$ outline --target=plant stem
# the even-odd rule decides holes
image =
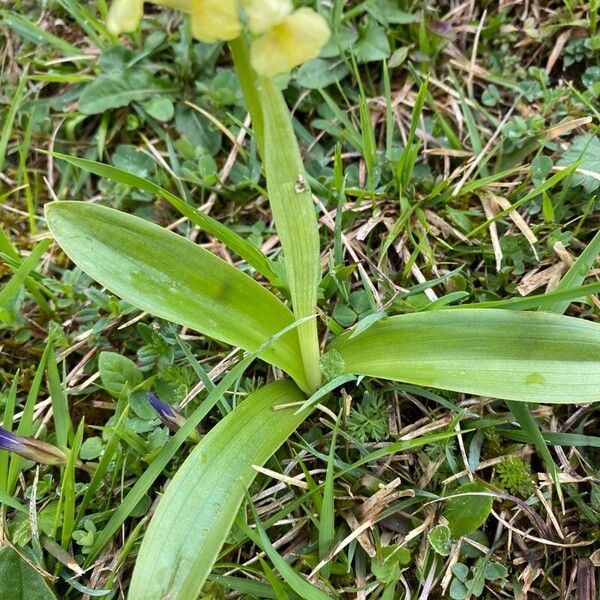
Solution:
[[[249,49],[246,40],[241,36],[229,43],[246,102],[265,171],[270,206],[284,253],[287,277],[294,314],[297,319],[315,315],[317,287],[320,275],[319,242],[318,225],[311,194],[302,162],[289,111],[283,96],[270,79],[259,78],[250,63]],[[298,326],[298,335],[306,379],[311,393],[320,387],[321,375],[319,365],[320,354],[316,318]]]
[[[229,42],[229,44],[235,66],[238,75],[248,111],[251,119],[256,141],[260,155],[264,160],[264,129],[260,97],[257,86],[257,76],[250,63],[250,58],[248,45],[243,35]]]

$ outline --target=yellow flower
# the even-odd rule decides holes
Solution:
[[[122,32],[131,32],[136,30],[143,16],[143,0],[114,0],[111,4],[107,19],[107,27],[110,32],[116,35]]]
[[[302,7],[268,30],[251,45],[251,64],[260,75],[270,77],[289,70],[298,65],[317,56],[330,36],[330,29],[325,19],[310,8]]]
[[[191,6],[192,28],[192,33],[194,37],[204,42],[210,43],[215,42],[220,40],[225,41],[234,39],[239,36],[242,30],[242,25],[238,13],[238,0],[192,0]]]
[[[293,10],[293,5],[291,0],[241,0],[247,16],[249,29],[254,33],[261,34],[267,31],[267,30],[283,21]]]
[[[131,32],[136,30],[143,16],[143,8],[144,0],[113,0],[108,14],[107,25],[108,29],[114,34],[118,34],[124,32]],[[192,0],[149,0],[150,2],[171,8],[173,8],[187,12],[191,12]]]

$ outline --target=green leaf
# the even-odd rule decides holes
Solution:
[[[44,45],[44,47],[54,47],[65,57],[76,58],[88,60],[82,49],[71,44],[59,37],[52,34],[29,19],[14,12],[6,10],[1,10],[0,15],[4,21],[13,32],[36,45]]]
[[[315,89],[322,88],[342,80],[349,72],[348,66],[344,63],[337,60],[328,60],[321,58],[316,58],[303,64],[298,71],[296,77],[296,83],[301,87],[309,89]]]
[[[261,78],[264,131],[264,164],[270,205],[283,250],[287,277],[294,313],[297,319],[316,314],[317,290],[320,278],[320,245],[316,212],[306,174],[302,162],[297,142],[293,131],[291,117],[281,93],[269,79]],[[320,383],[319,350],[316,318],[299,326],[297,334],[299,339],[307,382],[311,391],[317,389]]]
[[[600,253],[600,232],[598,232],[568,270],[554,290],[551,294],[559,294],[569,289],[577,286],[586,287],[581,285],[590,270],[597,260]],[[563,314],[568,308],[570,304],[570,300],[559,301],[557,297],[557,301],[545,306],[544,309],[548,312],[559,314]]]
[[[86,273],[120,297],[141,309],[160,317],[196,330],[221,341],[252,351],[293,321],[292,313],[272,294],[249,277],[217,257],[188,240],[147,221],[109,208],[78,202],[53,202],[45,206],[48,225],[54,236],[68,256]],[[262,358],[286,371],[305,387],[299,348],[295,332],[289,332],[262,353]]]
[[[5,600],[54,600],[55,596],[50,589],[42,576],[31,564],[37,564],[30,550],[22,547],[19,551],[27,557],[27,561],[23,558],[10,546],[2,546],[0,550],[0,597]]]
[[[447,503],[444,509],[444,516],[448,521],[451,532],[457,538],[467,535],[480,527],[487,520],[492,508],[492,499],[489,489],[481,483],[477,482],[472,482],[461,486],[452,493],[452,496],[462,495],[458,497],[452,497]]]
[[[449,592],[452,600],[463,600],[467,597],[469,593],[467,588],[464,583],[463,583],[456,578],[452,580]]]
[[[419,23],[419,15],[399,10],[397,0],[370,0],[366,3],[366,10],[378,21],[384,25],[395,24],[404,24]]]
[[[484,578],[489,581],[493,581],[501,579],[505,579],[508,575],[508,569],[502,564],[494,561],[485,565],[484,570]]]
[[[336,349],[343,360],[345,372],[497,398],[532,402],[573,403],[600,401],[600,325],[585,320],[543,313],[522,313],[513,311],[465,309],[460,311],[446,310],[402,315],[384,319],[372,325],[367,331],[353,338],[347,332],[329,346]]]
[[[578,173],[573,176],[573,186],[583,186],[586,192],[591,193],[600,188],[600,137],[593,134],[584,134],[574,138],[571,145],[563,154],[557,164],[560,166],[568,166],[581,159],[580,170],[588,171],[590,175]]]
[[[452,534],[449,527],[445,525],[437,525],[428,533],[428,540],[433,549],[439,554],[443,556],[448,556],[450,553],[452,541]]]
[[[257,349],[254,353],[247,355],[229,370],[203,401],[188,417],[181,427],[164,445],[158,454],[143,472],[117,507],[113,512],[108,522],[99,534],[86,559],[86,566],[91,565],[105,547],[151,489],[156,480],[179,449],[215,405],[222,401],[224,395],[232,386],[238,382],[246,370],[265,348],[269,346],[274,342],[276,338],[271,338]],[[119,439],[123,433],[120,427],[129,408],[126,407],[115,430],[115,434],[109,442],[96,472],[81,504],[89,504],[93,494],[90,490],[99,486],[103,478],[98,473],[107,468],[110,462],[110,444],[114,453]],[[295,321],[290,327],[283,330],[276,335],[277,339],[283,336],[288,331],[297,326]],[[80,517],[84,512],[83,507],[80,511]],[[429,436],[421,436],[420,441]],[[394,443],[390,446],[395,452]]]
[[[37,245],[31,253],[21,264],[9,281],[4,285],[0,291],[0,307],[5,306],[17,292],[21,286],[25,283],[27,276],[36,268],[40,262],[42,257],[50,245],[50,240],[44,240]]]
[[[0,504],[1,504],[24,513],[28,514],[27,508],[9,494],[4,491],[0,489]]]
[[[0,171],[4,170],[4,164],[9,141],[13,130],[13,125],[19,108],[25,96],[28,70],[28,66],[26,66],[20,77],[16,88],[12,95],[11,104],[7,112],[3,112],[3,121],[0,133]]]
[[[152,117],[161,122],[168,122],[174,117],[175,109],[172,101],[170,98],[163,96],[157,96],[144,103],[144,110]]]
[[[273,270],[270,262],[254,244],[244,239],[220,222],[196,209],[180,198],[149,180],[112,166],[89,160],[58,153],[50,153],[55,157],[65,161],[79,168],[95,174],[101,177],[105,177],[132,187],[136,187],[152,194],[163,198],[193,223],[222,242],[231,250],[237,254],[268,279],[274,286],[281,287],[282,283]]]
[[[120,144],[112,154],[112,161],[115,167],[135,175],[145,180],[151,176],[156,166],[154,160],[146,153],[129,144]]]
[[[140,384],[143,380],[143,375],[133,361],[117,353],[105,351],[99,355],[98,363],[100,378],[103,385],[112,396],[117,398],[123,394],[126,390],[130,390]]]
[[[185,461],[168,487],[145,534],[134,572],[129,593],[129,599],[158,600],[167,596],[173,600],[197,597],[209,573],[240,506],[246,490],[256,475],[253,465],[262,465],[277,449],[306,417],[306,412],[296,416],[294,408],[273,410],[278,404],[302,401],[305,395],[290,381],[280,381],[264,387],[249,396],[203,438]]]
[[[128,398],[128,402],[135,414],[141,419],[148,420],[152,420],[157,418],[157,413],[147,400],[146,391],[141,389],[130,392]]]
[[[323,491],[323,495],[321,509],[319,516],[319,559],[323,560],[331,549],[335,536],[335,505],[334,482],[334,469],[338,429],[337,422],[332,436]],[[331,571],[331,565],[328,561],[321,569],[321,574],[325,579],[329,578]]]
[[[62,447],[67,447],[68,439],[72,436],[73,430],[69,409],[69,405],[66,390],[66,382],[62,382],[59,375],[55,354],[52,346],[49,346],[47,366],[47,373],[48,385],[51,397],[54,424],[57,444]]]
[[[86,86],[79,99],[79,110],[84,114],[99,114],[111,109],[127,106],[132,102],[145,100],[154,97],[158,94],[176,91],[167,80],[156,78],[152,71],[140,69],[141,70],[126,70],[110,74],[102,74]]]
[[[361,28],[358,40],[352,49],[358,63],[363,63],[375,61],[380,61],[390,56],[391,51],[385,28],[370,20]]]
[[[380,549],[380,554],[371,560],[371,571],[378,581],[387,584],[398,580],[404,567],[410,563],[411,557],[410,551],[406,548],[397,546],[387,546]]]
[[[469,572],[469,568],[463,563],[459,562],[452,566],[452,571],[459,581],[466,582]]]
[[[79,455],[82,460],[86,461],[93,460],[99,457],[102,453],[103,446],[102,443],[102,438],[95,436],[88,438],[83,442],[81,446]]]
[[[326,600],[330,597],[318,588],[314,586],[296,572],[277,551],[272,545],[253,505],[251,506],[258,533],[257,534],[238,518],[239,527],[247,536],[251,540],[259,547],[263,549],[274,565],[281,574],[286,583],[298,594],[305,600]]]

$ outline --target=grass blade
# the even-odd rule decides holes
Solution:
[[[25,282],[28,276],[38,265],[42,257],[50,245],[52,240],[48,239],[40,242],[26,259],[22,262],[9,281],[0,291],[0,307],[5,306],[17,292]]]
[[[559,314],[563,313],[572,301],[575,301],[600,292],[600,283],[593,283],[573,288],[557,287],[551,292],[523,297],[517,297],[504,300],[492,301],[468,304],[449,306],[443,308],[449,310],[496,308],[515,310],[526,310],[534,308],[538,308],[546,312],[551,312]],[[556,310],[550,310],[557,307],[560,308],[565,307],[560,312]],[[592,262],[596,259],[590,257]]]
[[[335,517],[334,494],[334,461],[338,429],[337,424],[333,431],[323,491],[323,499],[319,522],[319,560],[323,560],[331,549],[335,535]],[[321,570],[322,576],[328,579],[331,569],[330,564],[326,564]]]
[[[467,234],[467,237],[472,237],[486,228],[492,223],[508,215],[508,214],[554,186],[567,177],[572,174],[579,165],[579,162],[575,162],[552,176],[538,185],[531,191],[519,200],[506,209],[502,210]]]
[[[581,285],[590,270],[600,255],[600,232],[597,232],[592,240],[564,275],[552,294],[558,294],[563,293],[569,289],[574,288]],[[563,299],[556,298],[555,302],[549,305],[544,306],[545,311],[558,314],[562,314],[568,309],[570,302],[575,298]],[[589,286],[581,286],[581,291]]]
[[[294,571],[275,549],[270,541],[254,507],[250,502],[258,534],[254,533],[240,518],[238,521],[243,532],[256,544],[263,549],[290,587],[305,600],[329,600],[330,597],[304,579]]]
[[[3,171],[7,148],[16,115],[25,94],[25,86],[27,79],[27,73],[28,67],[25,67],[13,96],[11,104],[6,115],[3,120],[2,130],[0,136],[0,171]]]
[[[46,45],[55,48],[60,51],[63,56],[73,58],[86,58],[83,51],[62,39],[46,31],[17,13],[6,10],[0,10],[0,15],[9,28],[19,35],[37,45]]]
[[[51,397],[53,418],[56,435],[57,444],[62,447],[67,447],[69,436],[72,436],[72,425],[69,412],[68,401],[65,387],[60,379],[56,357],[53,348],[49,347],[47,370],[48,385]]]

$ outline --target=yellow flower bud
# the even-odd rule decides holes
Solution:
[[[192,0],[191,8],[192,26],[192,33],[196,39],[209,43],[215,42],[220,40],[225,41],[234,39],[240,35],[242,29],[242,25],[238,13],[238,0]]]
[[[292,13],[293,7],[291,0],[241,0],[247,16],[249,29],[254,33],[261,34],[267,31],[267,30],[283,21],[286,17]]]
[[[325,19],[313,10],[306,7],[302,7],[266,32],[251,45],[251,63],[255,70],[261,75],[268,77],[287,71],[308,60],[316,57],[330,36],[330,29]]]
[[[110,32],[116,35],[123,32],[131,32],[136,30],[143,16],[143,0],[113,0],[110,7],[107,20],[107,27]]]

